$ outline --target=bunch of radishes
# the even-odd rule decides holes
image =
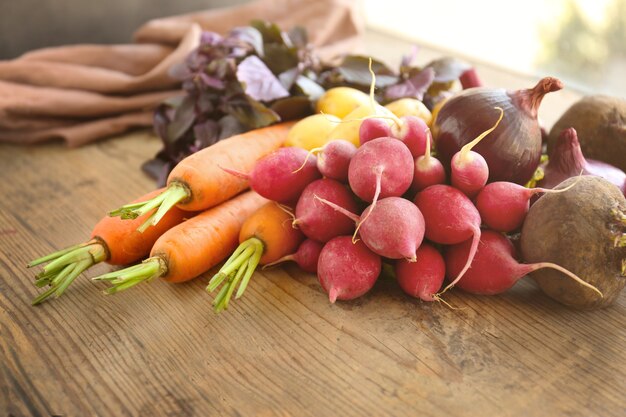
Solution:
[[[293,226],[299,228],[308,238],[290,259],[296,261],[304,270],[317,273],[320,283],[332,302],[357,298],[371,289],[380,274],[383,261],[392,262],[400,286],[407,294],[432,302],[444,291],[455,285],[469,292],[479,294],[497,294],[506,290],[529,272],[542,267],[552,267],[589,286],[571,273],[553,264],[519,264],[515,259],[514,247],[505,234],[519,229],[528,210],[531,195],[550,190],[525,188],[514,183],[496,182],[487,185],[489,170],[484,158],[470,149],[497,127],[503,115],[502,109],[495,108],[493,127],[465,146],[455,155],[447,169],[431,153],[429,128],[420,118],[409,116],[394,119],[374,117],[362,121],[359,134],[361,145],[358,149],[350,142],[339,140],[329,142],[315,154],[293,147],[282,148],[259,162],[250,176],[252,188],[265,197],[283,204],[294,215]],[[445,276],[451,282],[441,291]],[[285,168],[299,165],[300,169]]]

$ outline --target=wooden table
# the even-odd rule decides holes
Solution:
[[[154,183],[140,172],[140,163],[158,151],[159,142],[145,131],[72,150],[56,144],[33,147],[0,146],[0,416],[302,416],[367,415],[418,416],[626,416],[625,295],[611,308],[593,312],[574,312],[545,297],[530,280],[523,280],[504,296],[480,297],[452,291],[447,299],[457,310],[435,303],[425,303],[406,297],[392,280],[381,280],[371,293],[353,302],[330,303],[314,277],[291,265],[257,273],[242,300],[233,303],[228,311],[217,317],[211,310],[211,297],[203,290],[211,273],[179,286],[156,281],[113,296],[102,295],[103,286],[86,279],[111,268],[101,264],[75,282],[62,298],[32,308],[29,301],[39,292],[32,283],[35,272],[24,267],[33,258],[87,239],[92,226],[104,213],[153,188]],[[371,32],[367,44],[374,55],[396,61],[408,45]],[[578,94],[567,91],[548,96],[541,113],[549,126]],[[478,67],[488,84],[509,87],[531,86],[532,80],[486,67]]]

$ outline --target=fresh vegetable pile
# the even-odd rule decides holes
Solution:
[[[150,256],[141,263],[93,278],[110,283],[110,294],[159,277],[171,282],[183,282],[202,274],[223,263],[207,285],[217,312],[227,309],[232,297],[241,298],[259,266],[268,267],[294,260],[304,272],[315,273],[330,302],[351,300],[366,294],[375,284],[385,264],[391,265],[401,290],[424,301],[437,301],[454,286],[472,294],[495,295],[506,291],[529,273],[550,297],[580,310],[611,305],[626,283],[626,173],[603,162],[584,159],[574,128],[563,129],[546,163],[541,164],[544,145],[536,112],[544,95],[562,88],[560,81],[549,76],[528,90],[510,91],[481,87],[474,69],[457,70],[454,75],[467,90],[434,100],[443,91],[451,91],[439,77],[455,65],[432,65],[392,79],[384,93],[375,94],[376,76],[370,61],[370,94],[346,85],[329,88],[314,101],[317,113],[293,122],[284,122],[234,135],[183,158],[170,172],[164,188],[113,211],[94,228],[90,241],[33,261],[30,267],[48,262],[35,283],[51,287],[32,302],[36,305],[52,295],[60,296],[75,278],[95,263],[128,264]],[[211,41],[228,56],[241,39],[248,39],[258,55],[263,56],[256,32],[246,31]],[[338,80],[342,75],[340,67],[316,74],[316,80]],[[237,71],[245,71],[247,59],[262,62],[247,52]],[[222,87],[218,79],[201,81],[215,90]],[[512,238],[520,235],[521,255]],[[186,128],[201,121],[195,115]],[[533,180],[541,187],[523,186]],[[272,33],[261,32],[263,41]],[[203,92],[192,98],[202,101]],[[249,101],[256,112],[261,107]]]

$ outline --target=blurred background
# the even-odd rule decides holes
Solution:
[[[584,92],[596,92],[626,97],[626,0],[526,0],[522,2],[505,2],[493,0],[475,0],[471,2],[460,0],[417,1],[395,0],[360,0],[369,30],[389,34],[434,49],[473,61],[505,69],[514,73],[534,76],[553,75],[563,79],[569,87]],[[81,0],[0,0],[0,59],[12,59],[29,50],[49,46],[78,43],[128,43],[134,30],[149,19],[211,8],[243,4],[247,0],[191,0],[179,1],[157,0],[108,0],[104,2],[88,2]]]

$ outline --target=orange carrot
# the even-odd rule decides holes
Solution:
[[[155,243],[150,253],[150,257],[140,264],[93,278],[95,280],[107,280],[113,285],[106,290],[110,294],[129,288],[141,282],[160,277],[167,281],[177,283],[189,280],[205,272],[219,263],[237,247],[238,235],[245,219],[268,201],[252,191],[248,191],[215,207],[203,212],[163,234]]]
[[[110,215],[119,215],[123,218],[135,218],[158,206],[156,216],[148,223],[154,226],[168,210],[175,205],[184,210],[198,211],[207,209],[225,201],[241,192],[248,187],[248,180],[227,173],[220,167],[227,167],[244,172],[250,172],[257,160],[279,148],[286,139],[289,130],[293,123],[283,123],[250,131],[221,141],[187,157],[177,164],[168,177],[167,190],[146,203],[125,205]]]
[[[191,217],[194,214],[175,208],[168,212],[157,226],[143,232],[136,230],[140,225],[154,215],[155,210],[131,221],[124,221],[118,218],[106,216],[97,223],[92,231],[90,240],[35,260],[27,265],[31,267],[50,261],[37,276],[36,285],[41,286],[50,285],[49,289],[33,300],[33,305],[39,304],[53,294],[60,296],[76,277],[89,268],[101,262],[106,262],[113,265],[121,265],[135,262],[147,255],[155,241],[165,232],[172,227],[180,223],[187,217]],[[160,189],[151,192],[136,200],[138,202],[149,200],[164,190]]]
[[[226,309],[235,287],[239,284],[235,299],[240,298],[248,285],[249,281],[257,266],[271,263],[294,251],[304,239],[304,235],[292,226],[293,217],[275,202],[268,202],[248,218],[243,225],[239,234],[239,246],[216,275],[211,279],[207,288],[208,293],[214,291],[222,282],[227,281],[213,301],[216,313]]]

